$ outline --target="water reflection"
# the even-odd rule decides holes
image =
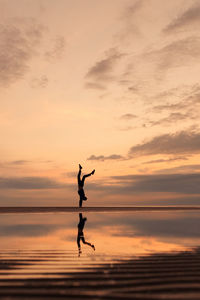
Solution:
[[[200,212],[156,212],[150,211],[147,212],[99,213],[87,213],[88,221],[86,223],[86,216],[84,211],[80,215],[76,212],[71,213],[39,214],[12,214],[6,215],[0,214],[0,236],[1,250],[6,249],[47,249],[68,250],[72,251],[76,257],[78,248],[82,253],[81,258],[91,253],[95,254],[108,255],[134,255],[138,256],[153,253],[175,251],[180,251],[191,248],[200,244],[200,234],[199,230],[200,222]],[[93,250],[92,244],[95,245],[96,251]]]
[[[0,241],[1,245],[0,258],[0,299],[8,299],[57,299],[61,297],[79,299],[85,298],[118,299],[147,299],[170,299],[200,299],[199,277],[200,273],[200,234],[199,230],[200,222],[200,214],[195,212],[169,212],[157,213],[151,212],[123,213],[88,213],[89,217],[86,228],[86,241],[84,235],[84,231],[87,219],[84,212],[77,216],[77,212],[60,214],[24,214],[0,215]],[[88,242],[87,238],[96,244]],[[95,255],[91,255],[96,248]]]
[[[82,252],[81,247],[81,240],[82,242],[82,243],[87,245],[93,248],[94,252],[95,250],[95,246],[92,244],[86,241],[85,239],[83,230],[84,230],[85,223],[87,220],[87,218],[85,217],[83,217],[82,213],[79,213],[79,220],[78,227],[77,242],[79,254],[79,257]]]

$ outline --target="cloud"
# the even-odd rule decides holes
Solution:
[[[44,55],[47,60],[51,62],[52,61],[62,58],[63,54],[64,54],[65,46],[65,41],[64,37],[60,36],[57,36],[57,37],[53,39],[53,43],[50,46],[50,47],[48,51],[46,51]]]
[[[32,161],[24,160],[14,160],[16,161],[12,161],[0,162],[0,167],[3,168],[14,167],[18,167],[19,165],[19,167],[27,164],[31,162]]]
[[[129,152],[129,156],[133,158],[135,157],[148,155],[163,154],[171,154],[175,155],[180,154],[189,154],[200,153],[200,133],[196,132],[183,131],[172,134],[165,134],[158,136],[155,137],[149,141],[145,142],[142,143],[132,147],[131,148]]]
[[[0,177],[0,188],[3,189],[52,189],[64,187],[65,186],[51,179],[43,177]]]
[[[191,7],[190,7],[185,11],[177,17],[170,23],[164,28],[163,32],[169,34],[174,33],[174,31],[185,31],[186,28],[189,29],[189,27],[195,25],[199,25],[200,23],[200,7],[199,3],[194,3],[196,4]]]
[[[157,64],[157,69],[163,71],[168,69],[187,65],[191,62],[196,62],[200,57],[200,37],[196,36],[192,36],[187,38],[179,40],[174,41],[158,50],[154,50],[150,52],[143,54],[143,59],[146,59],[152,62],[153,61]]]
[[[42,25],[37,23],[33,18],[10,18],[5,21],[4,24],[0,24],[0,87],[7,87],[11,84],[24,77],[26,73],[30,70],[30,63],[33,58],[37,56],[42,58],[46,57],[45,58],[48,62],[52,62],[57,59],[61,58],[65,48],[65,41],[64,37],[57,37],[52,39],[48,41],[47,28]],[[47,77],[44,75],[40,77],[42,78],[34,79],[32,83],[33,87],[44,87],[47,85],[48,81]],[[44,47],[48,47],[48,51],[44,50]],[[47,42],[45,46],[43,45],[44,41]]]
[[[18,167],[32,163],[36,164],[40,163],[45,164],[53,163],[53,161],[49,160],[37,160],[33,161],[29,160],[25,160],[21,159],[22,160],[8,161],[2,161],[0,162],[0,166],[1,168]]]
[[[99,191],[107,196],[112,195],[124,196],[126,195],[135,196],[144,194],[149,193],[150,197],[149,203],[151,201],[154,193],[160,196],[161,204],[163,199],[171,200],[168,194],[172,194],[173,193],[181,196],[182,194],[194,196],[199,194],[199,202],[200,200],[200,172],[182,173],[171,173],[166,174],[154,174],[140,175],[136,174],[130,175],[122,175],[114,176],[107,178],[106,184],[100,182],[97,184],[87,184],[87,189],[97,192]],[[148,203],[148,196],[146,200]],[[135,199],[133,196],[133,202]],[[189,204],[191,203],[187,203],[185,200],[185,203]],[[163,196],[160,194],[163,193]]]
[[[171,168],[163,169],[156,171],[156,173],[161,174],[166,173],[164,174],[179,173],[187,173],[185,172],[190,173],[199,172],[200,170],[200,164],[193,164],[189,165],[185,165]]]
[[[113,160],[123,160],[124,158],[123,156],[115,154],[111,154],[113,155],[106,156],[102,155],[98,156],[92,155],[88,158],[87,159],[87,160],[98,161]]]
[[[103,90],[107,88],[104,86],[104,85],[96,83],[97,82],[88,82],[84,85],[88,88],[91,89]]]
[[[149,123],[153,126],[158,125],[164,125],[169,126],[167,125],[173,124],[177,122],[189,120],[193,120],[197,118],[199,118],[199,116],[194,116],[193,112],[190,111],[190,112],[183,114],[184,113],[174,112],[172,113],[168,116],[157,121],[152,121]]]
[[[153,160],[141,163],[143,164],[147,164],[162,163],[175,161],[182,160],[189,160],[185,157],[181,157],[177,156],[179,157],[175,157],[167,159],[161,159]]]
[[[34,88],[45,88],[48,84],[49,81],[46,75],[44,75],[38,78],[33,78],[31,82],[31,87]]]
[[[141,16],[141,12],[144,5],[145,1],[141,0],[136,0],[138,1],[132,1],[131,5],[125,8],[125,9],[122,14],[121,18],[122,24],[121,30],[114,36],[118,44],[120,40],[121,43],[127,42],[131,42],[135,41],[135,38],[142,37],[142,32],[141,34],[140,26],[138,26],[138,22],[140,25]]]
[[[140,85],[138,84],[134,84],[136,85],[132,85],[128,87],[128,91],[133,92],[131,93],[139,94],[142,89],[141,83]]]
[[[200,133],[192,130],[192,128],[187,131],[182,131],[170,134],[165,134],[157,136],[148,141],[144,141],[144,142],[135,146],[131,147],[129,151],[127,156],[123,156],[114,154],[108,156],[100,155],[98,156],[92,155],[87,159],[90,160],[102,161],[109,160],[130,160],[139,157],[153,155],[171,155],[176,156],[171,158],[146,162],[144,164],[160,162],[168,162],[178,160],[187,160],[187,157],[183,157],[182,155],[191,155],[200,153]]]
[[[71,171],[73,172],[68,172],[61,174],[65,176],[64,177],[68,176],[66,177],[70,178],[76,178],[77,176],[77,172],[75,172]]]
[[[179,99],[181,98],[181,101],[170,103],[166,103],[154,106],[153,109],[154,112],[159,112],[157,113],[167,110],[171,111],[170,110],[174,112],[176,110],[180,111],[181,110],[192,109],[195,113],[194,109],[194,105],[197,108],[200,104],[200,88],[199,84],[195,84],[193,85],[185,88],[184,86],[178,89],[179,88],[169,90],[159,94],[155,97],[153,98],[157,98],[160,102],[161,100],[165,101],[165,98],[171,98],[174,96]]]
[[[142,7],[144,3],[144,1],[142,0],[138,0],[136,1],[131,5],[126,8],[125,12],[123,17],[127,20],[127,18],[130,19],[132,19],[138,12]]]
[[[9,164],[14,165],[23,165],[28,163],[31,161],[25,160],[17,160],[9,162]]]
[[[131,120],[137,118],[137,116],[133,114],[127,113],[128,114],[123,114],[120,118],[120,119],[125,120]]]
[[[101,89],[102,85],[103,85],[108,81],[112,80],[113,79],[113,75],[112,73],[115,67],[118,62],[125,54],[119,53],[117,49],[113,48],[112,48],[105,52],[105,58],[97,62],[94,66],[90,68],[86,75],[86,79],[91,81],[86,83],[86,87],[93,88]]]
[[[120,131],[129,131],[134,129],[137,127],[130,126],[127,126],[119,128]]]
[[[150,192],[158,193],[160,192],[165,193],[169,193],[192,194],[200,194],[200,173],[189,173],[187,174],[164,174],[142,175],[133,175],[117,176],[113,176],[112,179],[116,180],[116,185],[111,187],[113,192],[114,189],[118,193],[129,193],[127,194],[136,193],[152,193]]]
[[[8,24],[5,23],[4,25],[0,24],[0,86],[6,87],[17,80],[22,78],[29,69],[28,63],[35,54],[40,43],[43,37],[44,27],[40,25],[35,23],[34,20],[24,19],[22,20],[16,20]]]

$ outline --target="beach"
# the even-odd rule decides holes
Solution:
[[[76,211],[62,211],[57,208],[44,211],[37,208],[32,208],[33,211],[17,208],[17,212],[12,208],[0,214],[0,235],[1,241],[0,264],[0,299],[56,299],[60,298],[81,299],[200,299],[200,247],[199,221],[200,211],[193,209],[177,209],[171,211],[165,208],[157,210],[150,208],[141,211],[134,208],[130,210],[117,208],[113,209],[83,208]],[[81,237],[76,229],[84,220]],[[80,250],[77,243],[79,237]],[[81,239],[83,234],[85,240]]]

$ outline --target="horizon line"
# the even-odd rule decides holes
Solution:
[[[141,211],[185,211],[200,210],[200,205],[193,206],[189,205],[183,205],[185,206],[178,205],[180,206],[108,206],[102,207],[104,206],[98,207],[84,207],[62,206],[37,206],[29,207],[31,206],[26,207],[22,206],[10,206],[8,207],[4,206],[0,207],[0,214],[7,213],[45,213],[64,212],[62,213],[69,212],[120,212],[124,211],[126,212],[130,211],[134,212]]]

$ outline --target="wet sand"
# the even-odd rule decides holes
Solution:
[[[193,251],[182,252],[180,253],[159,254],[136,258],[126,257],[127,258],[105,257],[102,262],[102,257],[92,260],[86,255],[84,255],[74,262],[77,253],[70,251],[57,251],[33,250],[19,251],[7,250],[0,254],[0,295],[1,299],[56,299],[62,298],[67,299],[153,299],[191,299],[200,299],[200,249],[198,248]]]
[[[200,211],[200,206],[136,206],[132,207],[81,207],[83,208],[75,207],[0,207],[0,214],[5,213],[49,213],[64,212],[62,213],[69,212],[73,212],[77,213],[82,212],[127,212],[150,211],[148,212],[155,211]]]

